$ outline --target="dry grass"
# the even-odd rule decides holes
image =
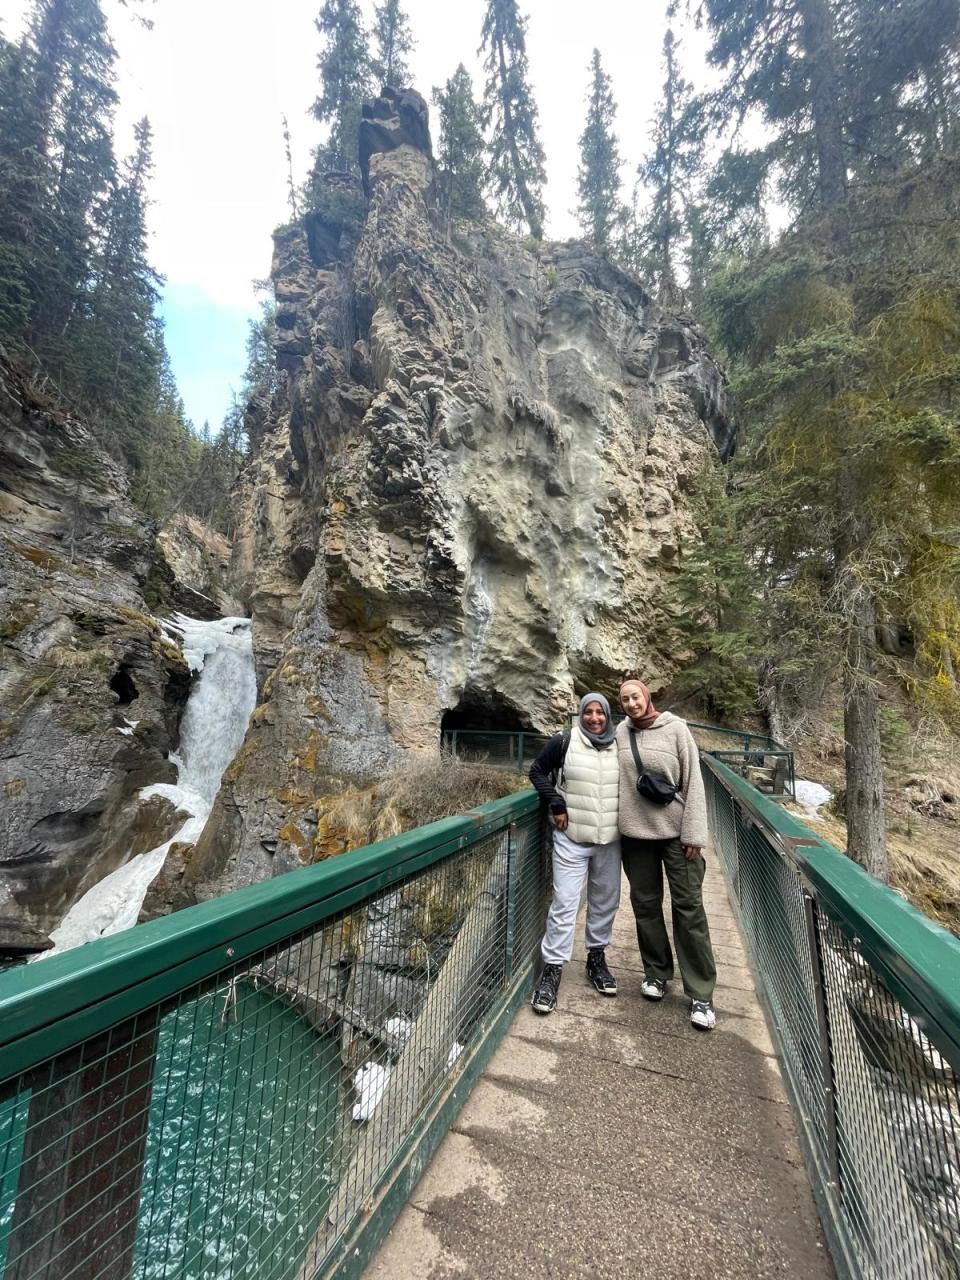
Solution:
[[[888,849],[891,861],[891,886],[921,911],[943,927],[960,937],[960,832],[956,824],[914,812],[894,794],[895,810],[888,810]],[[789,806],[819,836],[844,853],[847,846],[846,822],[828,808],[820,810],[821,820],[813,822],[800,807]],[[896,814],[900,808],[907,810],[903,815]]]
[[[380,840],[400,834],[417,826],[459,814],[478,805],[506,796],[526,787],[526,779],[515,772],[487,764],[463,762],[443,753],[439,759],[408,760],[399,764],[379,782],[364,788],[351,788],[319,802],[316,807],[318,824],[312,847],[316,861]]]

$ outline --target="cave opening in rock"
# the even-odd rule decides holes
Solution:
[[[126,664],[121,664],[111,678],[109,684],[112,691],[117,694],[119,705],[124,706],[130,704],[139,697],[139,692]]]
[[[448,731],[476,730],[531,731],[531,725],[523,720],[515,708],[498,693],[482,690],[466,689],[456,707],[444,711],[441,723],[441,739]]]

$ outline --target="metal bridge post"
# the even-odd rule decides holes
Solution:
[[[514,961],[516,926],[517,892],[517,881],[519,862],[519,839],[517,822],[512,822],[508,829],[507,858],[507,879],[506,934],[504,968],[506,983],[512,978],[514,970]]]
[[[518,754],[518,772],[522,777],[524,770],[524,731],[519,731]]]
[[[829,1023],[824,984],[824,965],[820,933],[817,924],[817,912],[814,894],[807,887],[802,887],[803,906],[811,963],[820,1055],[821,1085],[824,1104],[825,1130],[824,1135],[828,1165],[829,1189],[839,1188],[840,1181],[836,1108],[836,1098]]]

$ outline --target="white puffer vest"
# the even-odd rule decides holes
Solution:
[[[598,750],[583,735],[578,725],[574,725],[557,789],[565,799],[569,820],[567,836],[578,844],[591,845],[607,844],[618,837],[619,764],[616,742]]]

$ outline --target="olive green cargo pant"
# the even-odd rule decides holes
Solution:
[[[685,994],[693,999],[711,1000],[716,982],[716,970],[702,894],[705,863],[702,855],[692,860],[686,858],[679,840],[643,840],[621,835],[622,862],[630,885],[630,898],[636,922],[638,942],[646,976],[668,981],[674,977],[674,962],[663,914],[664,870],[670,887],[674,943]]]

